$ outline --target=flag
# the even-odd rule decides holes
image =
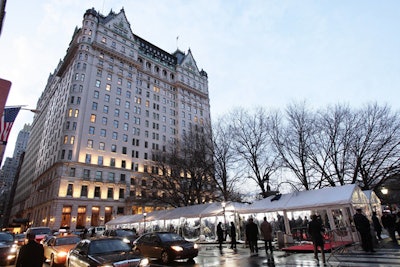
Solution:
[[[3,115],[1,119],[0,130],[0,144],[6,145],[7,143],[8,137],[11,131],[11,129],[20,109],[20,107],[15,107],[11,108],[4,108],[4,110]]]

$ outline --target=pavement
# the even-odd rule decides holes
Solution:
[[[400,266],[400,248],[399,243],[393,243],[388,237],[377,243],[376,252],[372,253],[367,253],[363,251],[359,244],[356,244],[338,249],[332,252],[326,253],[326,263],[324,264],[319,254],[319,261],[315,260],[313,253],[292,253],[276,250],[272,253],[266,254],[263,243],[259,243],[259,254],[256,256],[250,256],[249,248],[243,244],[239,244],[236,250],[229,249],[229,244],[225,244],[221,252],[215,244],[202,244],[199,255],[196,259],[196,267],[204,266],[211,267],[215,266],[238,267],[292,266],[319,266],[352,267],[361,267],[365,266],[372,267],[379,267]]]

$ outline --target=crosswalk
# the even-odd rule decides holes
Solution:
[[[332,254],[329,259],[328,263],[335,266],[370,266],[400,266],[400,250],[398,249],[382,248],[373,253],[367,253],[360,250],[352,250],[341,252],[343,253]]]

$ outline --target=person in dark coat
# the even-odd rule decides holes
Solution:
[[[385,210],[381,218],[382,224],[383,226],[387,231],[389,235],[392,240],[393,243],[394,241],[397,245],[397,242],[395,234],[395,222],[396,220],[394,215],[390,213],[390,211]]]
[[[217,226],[217,237],[219,245],[219,249],[222,250],[222,246],[223,240],[224,232],[222,228],[222,224],[220,221]]]
[[[374,229],[376,233],[378,240],[382,240],[381,234],[382,232],[382,226],[377,216],[377,213],[375,212],[373,212],[372,218]]]
[[[272,227],[270,223],[268,222],[266,217],[264,217],[264,221],[261,223],[260,228],[261,233],[265,243],[265,250],[267,255],[268,253],[268,248],[272,254],[273,253],[272,238]]]
[[[364,251],[369,252],[374,252],[373,248],[372,235],[371,236],[370,222],[365,215],[362,214],[362,211],[359,207],[357,210],[356,208],[356,213],[353,217],[354,223],[357,230],[360,234],[361,238],[361,244]]]
[[[230,224],[230,230],[231,244],[230,248],[232,249],[236,249],[237,244],[236,237],[236,228],[234,223],[232,221]]]
[[[245,228],[246,238],[247,242],[248,242],[251,254],[251,256],[257,256],[258,254],[258,243],[257,245],[258,239],[258,226],[254,223],[253,218],[249,218]]]
[[[324,242],[322,234],[325,231],[323,226],[321,222],[322,221],[318,219],[317,215],[313,214],[315,215],[311,215],[311,220],[308,225],[308,232],[311,237],[314,249],[314,257],[317,261],[319,260],[318,255],[318,248],[320,248],[322,257],[323,263],[325,263]]]
[[[43,263],[45,262],[44,251],[44,250],[43,246],[35,241],[35,234],[33,233],[27,233],[28,243],[22,246],[19,252],[15,267],[42,267]]]

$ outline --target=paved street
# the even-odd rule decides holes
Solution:
[[[377,267],[400,266],[400,248],[386,239],[381,242],[380,246],[375,253],[366,253],[361,250],[359,246],[348,247],[343,250],[333,254],[329,253],[326,254],[327,262],[324,266],[322,261],[318,262],[313,258],[313,253],[289,253],[281,251],[275,251],[272,256],[266,256],[264,248],[262,246],[257,257],[250,257],[249,249],[245,248],[243,244],[239,245],[237,250],[235,251],[226,247],[220,252],[216,245],[202,245],[199,255],[195,260],[195,264],[184,261],[174,263],[168,266],[181,267],[211,267],[215,266],[236,267],[287,266],[323,266],[352,267],[373,266]],[[165,266],[158,262],[152,262],[152,266]]]
[[[379,244],[375,253],[364,253],[358,245],[344,248],[343,251],[338,251],[335,253],[326,253],[327,264],[323,265],[322,261],[318,262],[313,258],[313,253],[291,253],[280,251],[274,251],[273,256],[265,254],[264,247],[260,244],[259,255],[256,257],[250,257],[249,249],[240,243],[236,251],[229,249],[226,244],[221,253],[216,244],[202,244],[200,248],[199,256],[195,258],[195,263],[189,263],[185,261],[176,261],[167,266],[182,267],[254,267],[277,266],[300,266],[304,267],[311,266],[357,267],[369,266],[367,267],[379,267],[400,266],[400,246],[393,243],[387,238]],[[156,267],[165,266],[160,261],[152,261],[151,266]],[[42,266],[49,267],[47,263]]]

